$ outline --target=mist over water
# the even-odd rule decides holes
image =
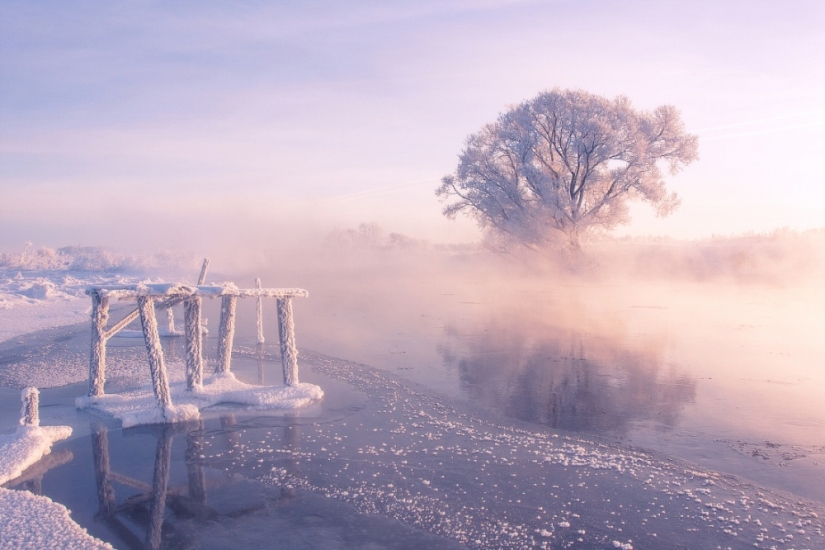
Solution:
[[[302,381],[319,384],[326,392],[322,402],[288,413],[244,410],[229,403],[204,410],[202,421],[186,425],[121,429],[118,423],[76,412],[72,400],[86,391],[85,381],[42,390],[43,422],[72,425],[76,435],[16,485],[68,505],[76,521],[106,541],[170,548],[225,546],[256,548],[278,535],[289,548],[358,547],[374,543],[387,547],[560,548],[579,542],[585,547],[655,547],[659,544],[690,547],[694,533],[704,546],[750,547],[756,541],[793,549],[797,540],[820,541],[825,497],[824,376],[818,318],[824,305],[820,234],[781,234],[693,243],[621,241],[595,241],[581,254],[496,254],[480,246],[434,244],[367,225],[270,249],[245,246],[204,251],[212,260],[207,282],[234,281],[238,286],[303,287],[310,297],[293,299]],[[27,365],[59,364],[69,378],[83,380],[87,371],[88,325],[19,337],[5,344],[7,386],[19,385]],[[241,381],[253,384],[282,383],[274,301],[263,301],[265,345],[256,345],[255,300],[239,300],[232,370]],[[107,393],[150,383],[141,338],[113,338]],[[215,367],[220,301],[205,299],[203,311],[212,335],[205,342],[206,370]],[[183,380],[182,340],[163,338],[171,380]],[[198,273],[191,251],[176,273],[155,274],[192,284]],[[117,304],[117,319],[131,304]]]
[[[825,484],[810,482],[810,475],[821,479],[825,449],[821,434],[825,425],[825,374],[821,366],[825,350],[816,331],[825,296],[817,281],[822,272],[822,235],[785,233],[697,242],[602,241],[593,243],[582,256],[498,255],[477,247],[440,247],[419,241],[394,241],[376,227],[371,237],[363,227],[341,243],[341,232],[332,235],[337,246],[306,247],[300,261],[279,261],[286,253],[236,276],[238,284],[260,275],[266,286],[299,286],[310,290],[310,298],[295,302],[298,347],[358,362],[394,373],[443,394],[530,424],[603,437],[618,442],[657,449],[706,466],[825,500]],[[253,331],[252,304],[241,304],[240,324]]]

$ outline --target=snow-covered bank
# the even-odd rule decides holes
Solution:
[[[44,455],[49,454],[54,443],[72,436],[72,429],[67,426],[20,426],[13,434],[0,435],[0,485],[20,476],[24,470],[41,459]]]
[[[0,549],[28,550],[63,549],[113,549],[111,545],[89,535],[87,531],[72,520],[66,507],[46,497],[35,495],[27,491],[0,489]]]
[[[94,285],[131,284],[147,280],[147,275],[156,276],[161,272],[168,274],[181,272],[196,273],[197,263],[191,256],[178,253],[138,256],[117,254],[95,247],[66,247],[55,250],[44,248],[35,251],[29,246],[20,254],[0,253],[0,342],[33,332],[87,321],[91,306],[84,292],[87,287]]]
[[[14,491],[0,488],[0,524],[0,550],[45,550],[51,548],[60,549],[69,548],[81,550],[104,548],[112,549],[112,545],[95,538],[73,521],[66,507],[48,498],[35,495],[27,491]]]
[[[27,491],[17,491],[0,488],[0,549],[90,548],[112,548],[110,545],[92,537],[71,519],[67,508],[45,497],[35,495]],[[24,406],[20,425],[14,433],[0,435],[0,484],[4,484],[21,476],[30,467],[49,454],[54,443],[72,436],[72,428],[68,426],[39,426],[37,406],[37,389],[27,388],[22,395]]]
[[[87,322],[91,309],[89,299],[84,293],[87,287],[93,285],[120,284],[134,284],[144,279],[140,273],[118,273],[70,272],[49,270],[31,271],[12,271],[0,269],[0,342],[26,334],[57,327]]]

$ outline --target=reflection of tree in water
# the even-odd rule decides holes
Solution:
[[[663,342],[647,342],[644,349],[631,351],[609,336],[565,330],[533,323],[503,327],[499,324],[491,323],[481,329],[466,333],[454,327],[445,327],[445,343],[439,347],[446,364],[457,366],[463,389],[474,402],[497,409],[510,416],[560,429],[621,435],[634,423],[651,422],[658,427],[670,428],[677,423],[683,405],[694,400],[696,382],[688,375],[662,370]]]

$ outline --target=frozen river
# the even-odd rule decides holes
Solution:
[[[605,285],[505,289],[493,294],[481,282],[399,293],[375,284],[367,295],[327,283],[295,306],[303,379],[324,387],[324,402],[293,414],[262,414],[229,407],[212,411],[201,423],[127,429],[73,409],[73,398],[86,392],[86,382],[42,391],[42,424],[68,424],[75,428],[74,438],[58,444],[35,472],[15,487],[37,491],[72,509],[72,517],[94,535],[119,547],[210,548],[456,548],[717,548],[817,548],[825,545],[820,519],[823,515],[823,346],[816,337],[823,296],[801,289],[649,286],[633,292]],[[46,365],[85,375],[88,327],[54,330],[0,344],[6,386],[11,385],[25,364]],[[252,303],[242,304],[233,370],[246,382],[281,382],[273,326],[267,326],[268,348],[255,349]],[[110,350],[112,392],[147,380],[140,341],[119,340]],[[174,377],[182,377],[181,342],[165,341]],[[4,428],[17,418],[16,391],[3,391]]]

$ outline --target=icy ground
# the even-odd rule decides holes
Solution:
[[[41,389],[57,387],[88,380],[89,366],[89,334],[88,315],[84,315],[82,324],[48,329],[16,336],[0,343],[0,386],[19,388],[26,386],[34,386]],[[142,340],[131,338],[112,338],[107,345],[107,391],[115,392],[125,388],[131,389],[151,383],[145,352]],[[183,346],[173,343],[164,352],[170,381],[180,381],[185,379]],[[112,317],[119,318],[128,307],[120,306],[121,312],[113,308]]]
[[[282,462],[259,476],[267,483],[303,489],[350,502],[363,513],[384,515],[476,548],[572,547],[673,548],[717,547],[812,548],[824,547],[820,504],[773,493],[732,477],[709,472],[647,452],[624,449],[561,434],[519,427],[454,407],[382,373],[333,359],[315,356],[316,369],[355,385],[373,398],[372,406],[345,422],[301,427],[300,448],[274,450],[270,447],[239,449],[223,459],[239,465],[259,452],[284,452],[285,459],[307,464],[297,474]]]

